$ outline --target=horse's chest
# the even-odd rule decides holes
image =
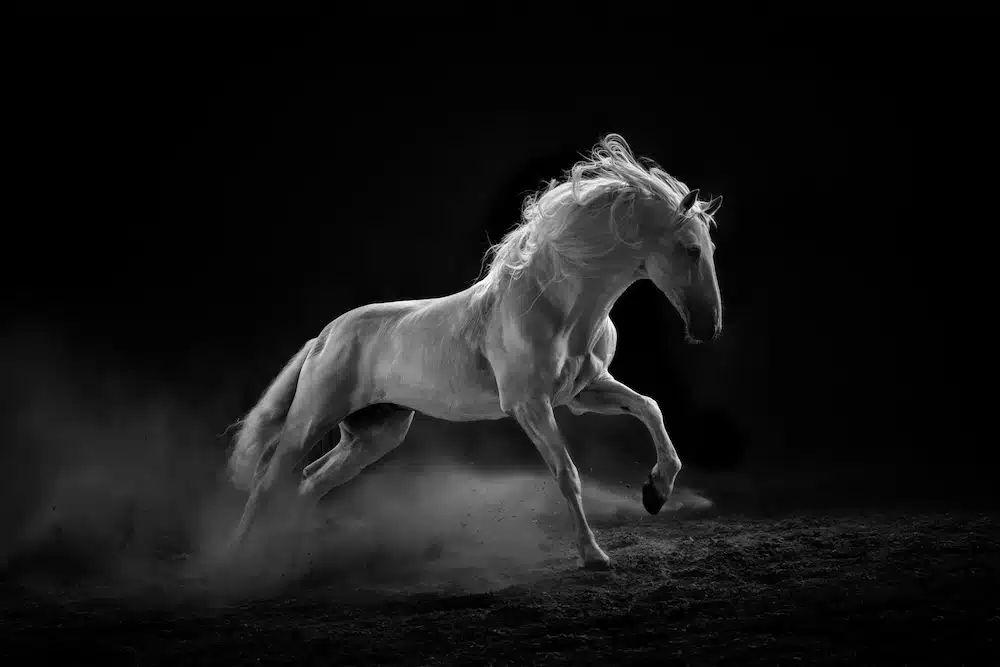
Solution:
[[[571,335],[554,336],[545,341],[531,340],[517,332],[498,342],[486,354],[494,374],[502,411],[507,413],[519,402],[532,399],[540,394],[547,396],[553,406],[567,405],[588,384],[601,373],[613,353],[607,342],[608,333],[603,333],[594,344],[585,339],[577,340]]]

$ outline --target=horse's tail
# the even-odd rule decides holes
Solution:
[[[236,487],[243,490],[250,490],[258,464],[263,455],[271,447],[277,444],[287,415],[295,395],[300,372],[314,341],[310,340],[287,364],[264,393],[258,403],[242,418],[233,425],[238,427],[228,465],[231,480]]]

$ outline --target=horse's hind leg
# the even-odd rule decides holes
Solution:
[[[412,410],[389,404],[372,405],[349,416],[340,424],[341,440],[336,447],[319,459],[305,468],[302,481],[299,486],[299,496],[317,501],[332,489],[349,481],[370,465],[401,444],[409,429],[414,414]]]
[[[278,442],[273,448],[273,453],[268,461],[262,461],[238,526],[233,537],[233,544],[238,545],[246,536],[256,518],[265,506],[273,503],[280,495],[295,500],[296,485],[293,469],[308,451],[310,446],[356,408],[357,397],[353,387],[345,381],[338,383],[320,383],[313,377],[306,376],[301,380]]]
[[[288,490],[292,488],[290,468],[294,465],[293,459],[307,447],[304,443],[313,442],[324,434],[335,421],[334,418],[327,419],[315,418],[307,420],[303,427],[292,431],[286,430],[277,444],[273,448],[270,459],[259,464],[258,474],[254,482],[239,523],[233,535],[232,542],[234,546],[238,545],[245,539],[251,527],[262,511],[283,495],[287,498],[292,495]]]

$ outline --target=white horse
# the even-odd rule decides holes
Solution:
[[[596,542],[583,510],[580,477],[552,412],[565,404],[573,413],[632,414],[646,424],[656,449],[656,463],[643,486],[643,503],[648,512],[656,515],[669,497],[681,464],[656,402],[617,381],[608,370],[617,346],[617,332],[608,315],[619,296],[636,281],[650,278],[683,317],[689,342],[709,341],[722,330],[722,302],[716,276],[710,231],[720,199],[707,203],[649,160],[636,160],[622,136],[611,134],[599,142],[588,158],[524,202],[521,222],[490,250],[492,259],[485,277],[463,291],[443,297],[365,305],[339,316],[294,356],[239,425],[229,465],[234,484],[251,492],[233,539],[236,547],[247,533],[263,499],[281,488],[314,502],[402,443],[416,411],[450,421],[515,418],[539,451],[567,501],[574,523],[583,567],[607,567],[611,560]],[[293,470],[317,441],[338,424],[341,438],[337,446],[304,469],[300,480]]]

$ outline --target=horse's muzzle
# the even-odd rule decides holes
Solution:
[[[688,330],[690,337],[699,342],[709,342],[717,338],[721,332],[721,328],[717,327],[714,318],[698,319],[690,323]]]

